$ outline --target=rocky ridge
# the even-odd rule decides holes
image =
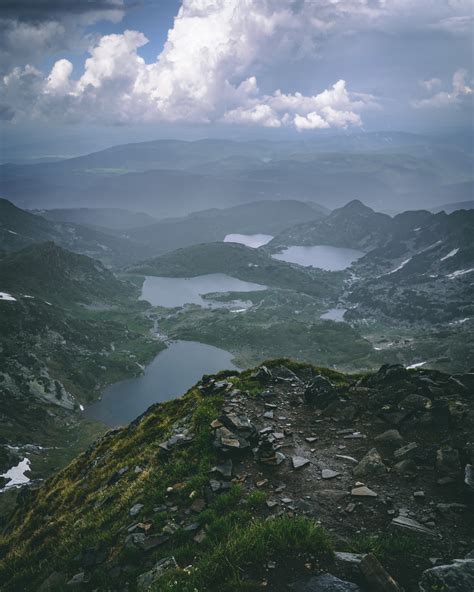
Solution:
[[[205,378],[182,399],[154,406],[128,428],[111,432],[45,486],[26,495],[7,527],[0,548],[0,574],[6,590],[54,590],[78,586],[85,590],[241,590],[256,589],[310,591],[402,590],[427,592],[442,585],[447,592],[471,589],[473,535],[473,491],[469,473],[474,462],[473,374],[452,376],[433,371],[409,371],[400,366],[386,366],[371,375],[351,376],[287,361],[275,361],[254,370]],[[22,580],[21,555],[8,565],[18,541],[33,554],[28,556],[35,577]],[[58,545],[58,560],[49,568],[40,563],[49,545]],[[50,537],[32,550],[33,540],[42,540],[47,531]],[[71,548],[64,548],[63,539],[71,540]]]

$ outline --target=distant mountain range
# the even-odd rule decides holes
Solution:
[[[356,197],[380,210],[402,211],[408,208],[429,208],[441,204],[471,199],[473,190],[472,148],[461,137],[457,143],[450,137],[435,137],[401,133],[381,132],[370,134],[352,134],[295,142],[203,140],[194,142],[163,140],[118,146],[80,157],[36,164],[5,164],[0,166],[0,175],[3,195],[20,206],[32,209],[44,208],[85,207],[135,208],[157,217],[181,216],[195,211],[218,207],[228,207],[260,200],[290,200],[313,201],[333,209]]]

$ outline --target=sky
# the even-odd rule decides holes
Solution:
[[[429,131],[472,128],[473,73],[473,2],[469,0],[17,0],[0,0],[0,107],[2,150],[15,156],[72,155],[119,143],[166,137],[189,139],[205,137],[254,138],[310,137],[319,134],[380,130]]]

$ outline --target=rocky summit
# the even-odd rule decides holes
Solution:
[[[383,366],[376,374],[350,375],[278,359],[242,373],[228,372],[206,377],[179,399],[155,405],[128,427],[110,431],[67,467],[41,486],[22,490],[14,513],[4,527],[0,545],[0,587],[4,592],[77,590],[114,591],[236,591],[265,589],[280,592],[400,592],[471,592],[474,588],[474,526],[472,468],[474,461],[474,374],[449,375],[429,370],[407,370],[401,366]]]

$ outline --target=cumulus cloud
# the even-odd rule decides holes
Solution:
[[[44,56],[61,50],[86,49],[90,39],[84,36],[85,27],[102,20],[119,22],[124,15],[124,0],[54,0],[0,0],[0,68],[4,73],[14,65],[23,64],[28,61],[41,61]]]
[[[313,49],[313,36],[320,33],[323,21],[307,22],[301,9],[295,10],[283,0],[184,0],[162,51],[155,62],[147,64],[138,52],[148,40],[141,32],[133,31],[103,36],[96,46],[92,47],[82,73],[75,79],[72,64],[64,59],[57,61],[48,75],[44,76],[30,66],[15,69],[2,80],[6,97],[17,97],[13,103],[17,118],[33,114],[37,117],[61,117],[69,121],[95,120],[112,122],[147,121],[218,121],[278,127],[292,124],[298,129],[314,129],[318,117],[322,122],[318,127],[344,127],[362,123],[358,112],[375,102],[369,95],[351,95],[342,79],[329,89],[306,96],[298,92],[287,93],[277,90],[270,94],[260,92],[254,72],[265,66],[265,60],[292,56],[297,48]]]
[[[468,97],[473,94],[473,88],[466,82],[467,72],[463,69],[458,69],[454,74],[452,80],[452,88],[448,91],[440,91],[427,98],[413,101],[412,105],[417,108],[439,108],[460,103]],[[425,86],[426,90],[431,91],[442,83],[437,78],[429,81],[425,81]],[[434,86],[432,81],[436,81]]]
[[[342,42],[345,35],[368,28],[385,30],[402,26],[420,26],[423,12],[431,5],[429,27],[451,17],[463,17],[464,0],[457,1],[455,10],[442,0],[421,0],[416,5],[408,0],[247,0],[184,0],[161,53],[153,63],[146,63],[139,51],[148,41],[141,32],[131,31],[103,36],[89,50],[90,55],[81,71],[75,72],[71,63],[66,59],[57,60],[49,74],[43,74],[30,65],[15,68],[3,78],[3,92],[16,120],[33,117],[59,120],[122,123],[140,121],[164,121],[221,122],[272,127],[292,126],[301,131],[336,127],[361,126],[363,110],[377,108],[377,100],[370,94],[351,91],[342,79],[325,90],[305,81],[307,92],[281,90],[275,82],[273,88],[260,89],[257,81],[268,67],[274,70],[281,60],[287,64],[302,57],[313,60],[326,36],[339,29]],[[122,0],[96,0],[94,16],[86,12],[88,18],[95,18],[107,8],[112,15],[122,7]],[[52,4],[62,6],[66,0],[51,0]],[[64,27],[64,21],[58,16],[55,23]],[[450,93],[467,94],[461,88]]]

